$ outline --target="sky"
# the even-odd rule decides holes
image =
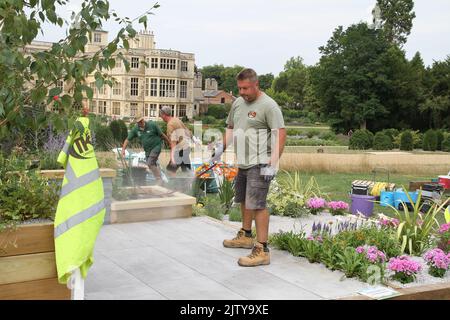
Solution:
[[[260,74],[271,73],[276,76],[282,71],[285,63],[290,57],[301,56],[307,65],[316,64],[320,58],[319,47],[326,44],[336,27],[340,25],[346,27],[352,24],[371,19],[371,10],[376,0],[160,0],[110,0],[110,5],[120,16],[134,18],[146,11],[157,1],[160,5],[149,18],[149,29],[154,32],[156,47],[160,49],[171,49],[195,54],[197,67],[216,64],[228,66],[239,65],[253,68]],[[419,50],[426,65],[446,58],[450,53],[450,0],[415,0],[415,17],[413,29],[404,48],[409,59]],[[66,29],[50,25],[44,25],[44,35],[39,36],[37,40],[56,41],[65,36]],[[79,11],[81,0],[68,0],[69,4],[58,13],[69,19],[72,10]],[[111,33],[117,32],[120,27],[113,21],[105,24],[103,28]]]

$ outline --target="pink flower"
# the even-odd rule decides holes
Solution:
[[[441,234],[446,232],[450,230],[450,223],[446,223],[448,224],[444,224],[440,226],[439,233],[441,233]]]
[[[450,264],[450,254],[445,254],[445,252],[439,248],[435,248],[435,249],[430,250],[425,253],[424,258],[428,265],[436,268],[441,269],[447,270],[449,268]]]
[[[360,254],[366,253],[365,254],[368,261],[372,263],[382,262],[386,261],[386,255],[375,246],[369,246],[371,247],[364,246],[360,246],[356,248],[356,252]]]
[[[348,210],[349,206],[346,202],[340,201],[332,201],[327,204],[327,205],[330,209],[335,210]]]
[[[393,227],[396,228],[399,224],[399,220],[394,218],[392,219],[390,219],[380,218],[378,222],[381,226],[389,227]]]
[[[388,269],[397,273],[401,272],[407,275],[413,275],[419,272],[422,268],[420,264],[412,260],[410,260],[410,258],[406,256],[402,256],[398,257],[392,258],[389,261],[388,265]]]
[[[324,199],[315,197],[316,198],[310,198],[307,202],[307,204],[308,208],[315,209],[320,209],[325,207],[326,206],[326,202]]]
[[[363,246],[360,246],[356,248],[356,252],[360,254],[365,252],[365,250]]]

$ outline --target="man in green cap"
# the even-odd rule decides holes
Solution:
[[[170,145],[170,143],[167,137],[161,130],[157,123],[151,120],[145,122],[144,117],[140,117],[136,119],[137,125],[132,128],[124,142],[122,148],[122,157],[126,156],[125,155],[125,151],[129,142],[135,138],[138,138],[145,152],[146,156],[146,162],[149,168],[152,172],[158,184],[162,184],[161,170],[157,164],[158,159],[161,152],[162,142],[163,140]]]

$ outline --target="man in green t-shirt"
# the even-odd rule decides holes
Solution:
[[[242,228],[234,239],[223,241],[223,245],[228,248],[252,248],[252,253],[248,256],[239,258],[238,263],[242,266],[254,266],[270,264],[270,255],[267,244],[269,225],[269,214],[265,204],[270,183],[277,171],[279,159],[283,151],[286,139],[286,131],[281,110],[275,101],[259,89],[259,85],[256,72],[251,69],[244,69],[238,74],[237,79],[240,96],[233,104],[226,122],[227,126],[226,134],[223,144],[217,147],[211,160],[213,162],[220,160],[221,155],[228,145],[234,143],[238,169],[235,181],[235,202],[241,204]],[[252,221],[254,216],[255,221],[257,238],[256,243],[252,237]]]
[[[146,162],[149,168],[152,172],[158,184],[162,184],[161,172],[159,167],[157,164],[158,159],[161,152],[162,144],[163,140],[169,143],[167,136],[163,133],[159,127],[156,122],[150,120],[146,123],[144,117],[139,117],[137,120],[137,125],[132,128],[124,142],[122,148],[122,157],[126,156],[125,155],[125,151],[129,142],[135,138],[138,138],[145,152],[146,156]]]

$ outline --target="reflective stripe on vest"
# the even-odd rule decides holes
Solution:
[[[101,212],[101,210],[105,208],[104,199],[88,208],[80,212],[73,215],[68,219],[62,223],[57,226],[54,231],[54,237],[56,238],[72,228],[87,220]]]
[[[67,163],[66,172],[66,179],[69,181],[64,185],[63,185],[61,190],[60,199],[67,195],[71,192],[86,185],[95,181],[100,178],[100,172],[98,168],[93,170],[92,171],[77,178],[70,164],[71,163]]]

